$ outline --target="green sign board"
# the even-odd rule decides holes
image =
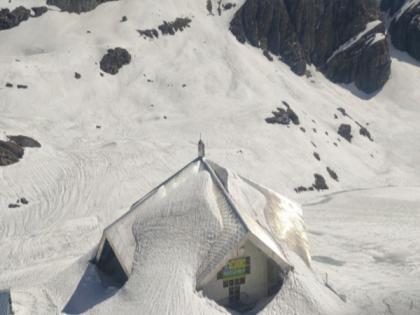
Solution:
[[[225,281],[228,280],[232,280],[239,279],[245,277],[245,275],[250,273],[250,257],[244,257],[240,258],[237,258],[229,260],[222,270],[218,273],[217,278],[217,279],[221,279]]]

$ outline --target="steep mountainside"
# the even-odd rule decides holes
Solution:
[[[383,3],[383,7],[391,16],[391,22],[389,31],[393,45],[398,49],[408,52],[412,57],[420,61],[420,1],[416,0],[409,0],[397,2],[392,4],[385,1]]]
[[[344,83],[355,82],[356,86],[366,92],[372,92],[383,86],[389,77],[390,69],[390,59],[388,45],[386,41],[384,24],[380,21],[380,12],[376,0],[342,0],[338,1],[330,0],[319,1],[315,0],[248,0],[238,11],[231,23],[231,30],[240,42],[249,41],[253,46],[260,47],[280,57],[297,75],[304,75],[306,68],[306,64],[312,64],[321,69],[333,82]]]

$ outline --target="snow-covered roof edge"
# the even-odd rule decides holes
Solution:
[[[249,240],[265,254],[276,262],[286,273],[294,267],[289,264],[286,258],[281,252],[279,246],[273,238],[268,233],[264,228],[260,227],[258,223],[253,221],[253,219],[249,217],[238,208],[225,187],[209,163],[203,157],[202,162],[208,171],[216,184],[216,186],[222,193],[248,232],[241,240],[238,244],[238,248],[245,244]],[[201,289],[208,282],[215,277],[217,273],[234,255],[235,250],[233,249],[226,253],[220,261],[216,265],[210,273],[197,275],[197,289]]]

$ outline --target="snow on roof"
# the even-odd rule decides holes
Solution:
[[[287,272],[291,267],[286,254],[288,246],[297,252],[306,263],[310,263],[306,237],[304,230],[300,209],[290,201],[277,194],[231,172],[206,159],[199,157],[188,164],[133,205],[129,212],[105,229],[97,255],[98,260],[106,239],[108,241],[127,276],[131,274],[136,246],[136,241],[133,231],[133,227],[138,221],[150,216],[156,215],[153,209],[160,208],[167,201],[165,197],[174,198],[172,192],[182,183],[193,179],[205,172],[211,183],[211,197],[207,196],[205,208],[212,212],[213,217],[220,219],[221,229],[215,230],[207,253],[197,271],[197,287],[199,288],[212,278],[246,241],[250,241],[276,262]],[[184,198],[183,202],[193,202],[195,192],[189,192]],[[287,245],[284,249],[283,244]]]

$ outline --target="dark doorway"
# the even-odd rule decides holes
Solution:
[[[98,268],[115,282],[115,284],[120,285],[124,284],[128,279],[114,252],[108,241],[106,239],[99,259],[96,264]]]

